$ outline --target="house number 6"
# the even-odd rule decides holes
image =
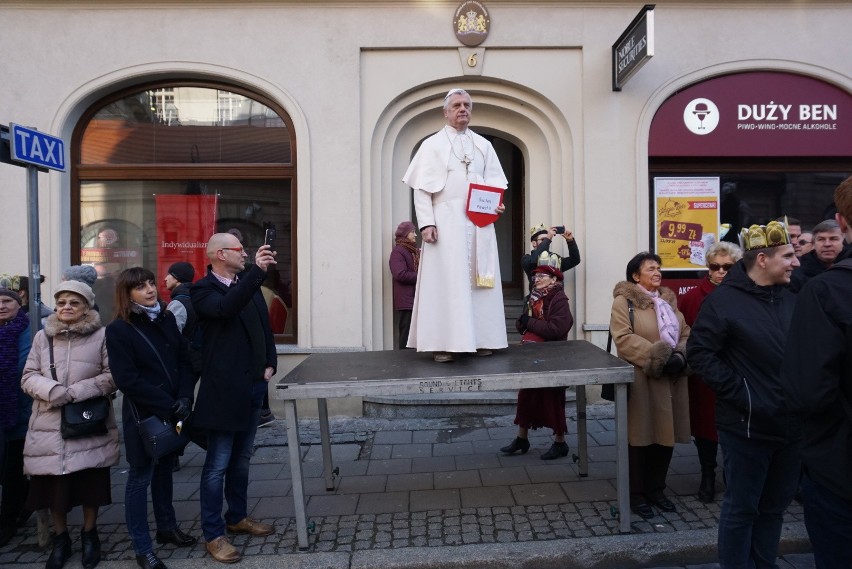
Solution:
[[[476,67],[477,63],[477,55],[478,54],[474,53],[468,57],[467,62],[468,66],[471,67]]]

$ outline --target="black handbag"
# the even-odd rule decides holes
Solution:
[[[131,400],[130,404],[145,451],[151,458],[158,459],[183,449],[190,441],[188,431],[183,429],[178,432],[176,426],[168,420],[152,415],[140,421],[136,407]]]
[[[186,429],[180,428],[169,420],[153,415],[141,420],[138,411],[132,400],[128,399],[132,413],[138,429],[144,449],[151,458],[158,459],[183,449],[190,441],[188,424]],[[174,383],[169,372],[159,353],[151,342],[136,326],[130,323],[134,329],[151,348],[161,365],[170,384]]]
[[[106,422],[112,401],[106,396],[100,396],[86,400],[67,403],[61,407],[61,415],[60,434],[63,439],[71,439],[99,435],[104,435],[108,433]],[[54,349],[53,338],[48,335],[49,355],[49,367],[53,379],[58,383],[54,358]]]

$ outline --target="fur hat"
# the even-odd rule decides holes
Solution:
[[[19,305],[23,305],[20,297],[16,292],[11,290],[7,288],[0,288],[0,297],[5,296],[11,298],[16,301]]]
[[[90,287],[92,287],[97,279],[97,271],[92,265],[74,265],[67,268],[63,271],[63,279],[67,281],[78,281],[86,284]]]
[[[395,238],[399,239],[407,236],[411,231],[415,231],[416,229],[414,225],[411,221],[402,221],[398,226],[395,233]]]
[[[175,262],[168,269],[168,273],[176,279],[180,283],[192,283],[195,275],[195,269],[189,262]]]
[[[85,283],[74,280],[67,280],[69,281],[64,281],[55,289],[54,296],[55,300],[62,292],[72,292],[84,298],[91,309],[95,303],[95,296],[91,288]]]

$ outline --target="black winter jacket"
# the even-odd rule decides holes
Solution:
[[[122,422],[127,461],[134,467],[146,466],[151,460],[145,452],[129,402],[134,402],[141,418],[155,415],[168,420],[175,400],[182,397],[192,399],[195,382],[187,351],[187,345],[178,328],[174,316],[162,305],[160,314],[152,322],[146,315],[135,312],[131,313],[130,320],[155,347],[161,359],[156,356],[151,347],[128,322],[120,319],[113,320],[106,328],[106,345],[111,372],[116,385],[123,393]],[[169,371],[171,382],[163,369],[160,359]]]
[[[852,380],[852,302],[852,251],[846,250],[838,259],[833,267],[808,282],[799,294],[783,362],[782,382],[792,409],[801,415],[804,439],[803,450],[803,464],[810,477],[820,485],[852,503]]]
[[[687,343],[687,358],[690,366],[716,394],[716,425],[718,430],[749,438],[779,441],[794,441],[798,436],[798,423],[788,410],[780,379],[781,363],[796,298],[784,285],[758,286],[747,274],[741,260],[731,270],[716,291],[704,300]]]
[[[524,255],[521,260],[521,265],[528,279],[530,290],[533,288],[532,277],[532,271],[537,267],[538,259],[542,252],[549,251],[552,240],[548,239],[544,239],[531,253]],[[564,273],[569,270],[580,264],[581,260],[578,244],[576,239],[567,242],[569,256],[561,259],[559,270]]]
[[[203,333],[202,348],[202,372],[192,424],[198,428],[228,431],[244,431],[250,429],[252,414],[252,391],[255,383],[264,381],[263,372],[265,367],[277,368],[277,356],[273,337],[270,327],[267,307],[260,289],[266,273],[255,264],[240,274],[238,282],[229,288],[216,279],[208,265],[208,274],[190,288],[191,298]],[[262,333],[263,347],[262,362],[254,357],[251,339]],[[261,330],[248,330],[251,322],[260,323]]]

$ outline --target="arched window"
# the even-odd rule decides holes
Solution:
[[[168,266],[177,261],[189,261],[196,270],[195,281],[206,273],[205,243],[213,232],[232,232],[242,241],[251,261],[267,230],[274,227],[277,264],[270,272],[263,291],[272,312],[277,342],[295,343],[296,315],[295,217],[296,177],[295,136],[290,118],[275,102],[233,86],[200,82],[166,82],[137,87],[110,95],[94,104],[82,117],[72,139],[72,189],[71,234],[80,236],[79,246],[72,246],[72,262],[93,265],[97,270],[96,296],[104,321],[112,320],[114,276],[125,267],[141,265],[155,272],[163,301],[171,298],[163,282]]]

